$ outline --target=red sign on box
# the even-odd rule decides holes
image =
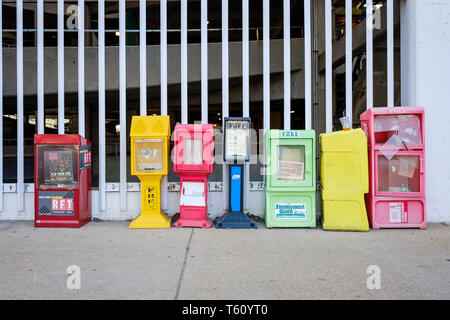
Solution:
[[[90,164],[91,162],[91,152],[84,152],[84,163],[86,164]]]
[[[73,211],[73,199],[71,198],[66,198],[52,197],[52,211]]]
[[[87,146],[80,146],[80,158],[79,156],[80,164],[80,170],[85,170],[83,169],[91,168],[92,162],[91,156],[92,154],[90,145],[85,145]]]

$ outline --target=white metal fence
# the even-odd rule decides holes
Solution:
[[[106,181],[105,126],[105,0],[98,0],[98,93],[99,115],[98,119],[99,159],[99,178],[98,207],[100,211],[108,210],[106,195],[109,189],[120,190],[120,210],[127,211],[127,191],[126,124],[126,31],[125,20],[126,0],[119,0],[119,74],[120,116],[120,182],[112,184],[114,188],[108,187]],[[30,189],[24,182],[24,115],[23,34],[23,0],[16,1],[17,71],[17,184],[8,188],[18,193],[17,211],[23,211],[25,204],[25,188]],[[312,94],[312,24],[312,0],[304,0],[305,84],[305,129],[311,129],[313,109]],[[44,133],[44,0],[37,0],[37,133]],[[270,128],[270,0],[262,0],[263,6],[263,117],[264,131]],[[291,129],[291,89],[290,0],[283,0],[283,4],[284,82],[284,129]],[[326,94],[326,132],[332,131],[332,66],[333,62],[332,23],[332,0],[325,0]],[[58,133],[64,133],[64,0],[57,0],[58,92]],[[85,135],[85,76],[84,9],[77,11],[78,45],[78,99],[79,135]],[[207,0],[201,0],[201,123],[208,123],[208,45],[207,33],[208,29]],[[188,0],[181,0],[181,46],[181,115],[182,123],[188,123],[187,13]],[[249,0],[242,0],[242,83],[243,89],[242,116],[249,116]],[[229,115],[229,83],[228,0],[222,0],[222,118]],[[140,115],[146,115],[147,88],[146,33],[146,0],[139,0],[140,68]],[[167,115],[168,108],[167,93],[167,0],[160,0],[160,13],[161,115]],[[346,114],[352,118],[352,0],[345,0],[346,26]],[[367,54],[367,108],[373,107],[373,0],[367,0],[366,50]],[[394,0],[387,0],[388,106],[394,106],[394,89],[393,10]],[[3,210],[3,166],[0,162],[0,210]],[[0,116],[0,161],[3,161],[3,120]],[[2,46],[0,46],[0,75],[3,74]],[[0,76],[0,94],[3,98],[3,83],[8,80]],[[78,0],[78,8],[84,8],[85,0]],[[0,114],[3,115],[3,100],[0,98]],[[247,167],[245,181],[249,185],[249,176]],[[2,15],[0,10],[0,28],[3,30]],[[226,182],[226,170],[223,169],[223,181]],[[243,207],[248,208],[248,195]],[[164,181],[166,194],[167,192],[167,177]],[[163,206],[167,208],[167,194]]]

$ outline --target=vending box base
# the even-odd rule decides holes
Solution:
[[[352,198],[348,196],[343,200],[331,199],[327,199],[324,191],[322,191],[323,207],[322,224],[323,230],[342,231],[360,231],[365,232],[369,231],[369,224],[366,211],[364,199],[364,195],[360,195]]]
[[[266,192],[266,213],[265,220],[267,228],[280,227],[295,227],[316,228],[316,206],[315,191],[306,192],[289,192]]]
[[[190,227],[207,228],[211,228],[213,224],[213,223],[212,219],[208,218],[200,220],[201,219],[190,219],[184,218],[179,220],[173,224],[173,227]]]
[[[403,198],[375,197],[366,196],[366,203],[369,213],[369,218],[372,229],[397,228],[409,228],[426,229],[427,226],[425,212],[425,199],[421,198]]]
[[[165,214],[161,212],[162,213],[144,213],[139,216],[132,221],[129,226],[130,229],[144,229],[153,228],[157,229],[162,228],[170,228],[171,218]]]
[[[249,218],[242,212],[234,212],[230,211],[218,219],[215,224],[216,228],[221,229],[248,229],[255,228],[256,230],[257,226],[256,223]]]
[[[68,220],[67,221],[61,220],[36,220],[35,223],[35,227],[39,227],[60,228],[79,228],[91,221],[91,219],[87,219],[85,220],[78,221]]]

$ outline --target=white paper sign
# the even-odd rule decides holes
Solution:
[[[180,205],[187,206],[204,206],[206,205],[204,189],[204,183],[200,182],[183,182],[180,199]]]
[[[407,212],[404,211],[404,204],[401,202],[390,202],[389,205],[390,223],[407,223],[408,219],[407,218]]]
[[[183,163],[189,165],[201,165],[203,161],[203,140],[201,139],[191,139],[185,138],[183,141]]]
[[[249,121],[228,120],[226,124],[226,135],[225,142],[226,140],[225,152],[227,159],[236,158],[240,159],[244,159],[248,156],[249,152],[248,148],[250,147],[248,143],[249,139]]]

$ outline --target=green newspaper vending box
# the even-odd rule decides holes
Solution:
[[[275,227],[305,227],[316,228],[316,208],[315,197],[316,191],[315,130],[268,130],[265,135],[265,149],[266,169],[265,183],[266,195],[266,214],[265,219],[266,227],[270,228]]]

